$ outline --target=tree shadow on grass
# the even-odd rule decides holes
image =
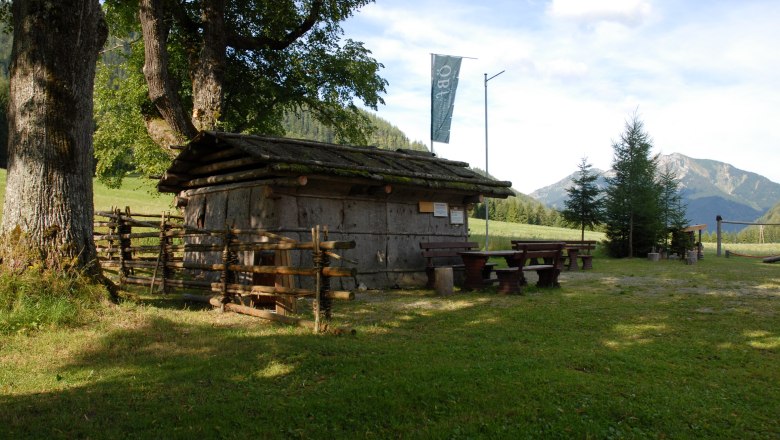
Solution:
[[[719,414],[710,414],[706,409],[723,402],[720,396],[694,392],[709,390],[707,381],[717,380],[699,364],[684,365],[695,358],[685,354],[695,341],[697,354],[714,349],[713,343],[670,337],[681,330],[667,315],[647,309],[640,318],[625,310],[584,310],[557,291],[510,297],[487,294],[462,294],[447,298],[411,294],[383,306],[382,316],[371,316],[373,304],[359,302],[338,309],[345,317],[355,312],[358,336],[341,337],[314,335],[304,329],[262,324],[254,320],[197,310],[199,320],[150,314],[132,325],[116,327],[99,336],[81,352],[48,368],[47,374],[58,379],[57,391],[0,397],[0,438],[204,438],[365,437],[450,437],[457,433],[473,437],[592,435],[606,435],[610,426],[634,427],[646,433],[695,434],[686,423],[695,418],[717,425]],[[626,329],[626,323],[638,323],[643,338],[635,341],[630,334],[616,335],[614,329]],[[671,387],[687,390],[673,401],[657,389]],[[608,335],[635,342],[609,347],[603,342]],[[675,375],[657,375],[670,362],[679,362]],[[588,430],[594,420],[601,420],[596,431]],[[736,398],[739,389],[727,394]]]

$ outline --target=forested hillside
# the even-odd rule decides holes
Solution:
[[[310,116],[308,112],[304,111],[296,114],[291,113],[285,114],[284,127],[288,137],[312,140],[332,143],[336,141],[334,130],[323,125]],[[411,142],[401,130],[387,121],[369,112],[365,112],[375,129],[370,140],[370,145],[385,149],[395,149],[400,148],[426,151],[427,147],[420,141]]]
[[[411,141],[399,128],[369,112],[365,112],[375,129],[370,140],[370,144],[379,148],[388,149],[396,149],[400,148],[424,151],[428,149],[421,141]],[[8,69],[12,42],[10,34],[0,33],[0,167],[5,167],[7,159],[7,134],[6,111],[8,96]],[[336,137],[333,129],[324,126],[309,115],[305,110],[297,114],[287,113],[284,122],[284,128],[288,137],[298,138],[326,142],[335,142]],[[104,61],[111,65],[121,64],[123,60],[118,51],[108,50],[103,53]],[[124,47],[124,51],[129,51],[129,43],[115,38],[110,38],[106,47]]]

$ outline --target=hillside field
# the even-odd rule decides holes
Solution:
[[[138,177],[129,177],[124,179],[122,186],[116,189],[108,188],[96,180],[94,182],[94,203],[96,211],[109,210],[113,207],[123,208],[130,205],[132,212],[157,214],[166,211],[172,210],[171,202],[173,198],[171,194],[159,194],[156,189],[156,180]],[[6,169],[0,169],[0,207],[4,204],[6,181]]]

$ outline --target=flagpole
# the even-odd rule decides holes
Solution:
[[[433,114],[434,110],[433,99],[433,89],[431,89],[431,107],[430,118],[431,122],[430,127],[430,148],[431,154],[435,154],[434,148],[433,133]],[[431,77],[433,80],[434,74],[435,58],[435,54],[431,52]]]
[[[487,73],[484,73],[484,86],[485,108],[485,168],[486,178],[489,178],[488,141],[488,96],[487,91],[488,81],[489,81],[505,72],[503,69],[502,71],[488,78]],[[485,197],[485,251],[488,251],[489,239],[489,198]]]

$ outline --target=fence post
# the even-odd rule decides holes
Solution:
[[[321,309],[324,313],[326,320],[330,320],[332,316],[332,300],[328,294],[331,289],[330,286],[330,277],[326,276],[323,274],[321,278],[320,292],[319,295],[321,303]],[[330,263],[330,258],[327,253],[320,251],[320,256],[321,264],[320,273],[322,273],[324,268],[328,267]],[[328,229],[326,225],[324,229],[324,240],[328,242]]]
[[[223,236],[223,247],[222,258],[223,270],[221,278],[222,278],[222,298],[221,302],[223,305],[222,309],[224,312],[224,304],[229,303],[231,300],[230,294],[228,290],[228,285],[235,282],[235,273],[230,270],[230,266],[236,262],[235,254],[230,251],[230,243],[234,237],[230,228],[226,224]]]
[[[126,261],[132,260],[131,248],[131,240],[129,236],[132,232],[132,227],[126,219],[130,217],[129,207],[126,207],[126,217],[118,207],[115,211],[117,226],[117,231],[119,235],[119,256],[120,260],[119,281],[120,288],[122,288],[125,283],[125,279],[131,272],[130,268],[126,266]]]
[[[320,327],[321,301],[322,297],[321,293],[322,269],[322,253],[320,248],[319,229],[319,224],[316,227],[312,229],[313,253],[312,251],[313,264],[315,269],[315,295],[313,307],[314,311],[315,323],[314,329],[315,333],[320,333]]]
[[[716,216],[717,226],[717,247],[716,256],[720,257],[721,255],[722,237],[721,233],[721,229],[722,217],[719,215]]]

